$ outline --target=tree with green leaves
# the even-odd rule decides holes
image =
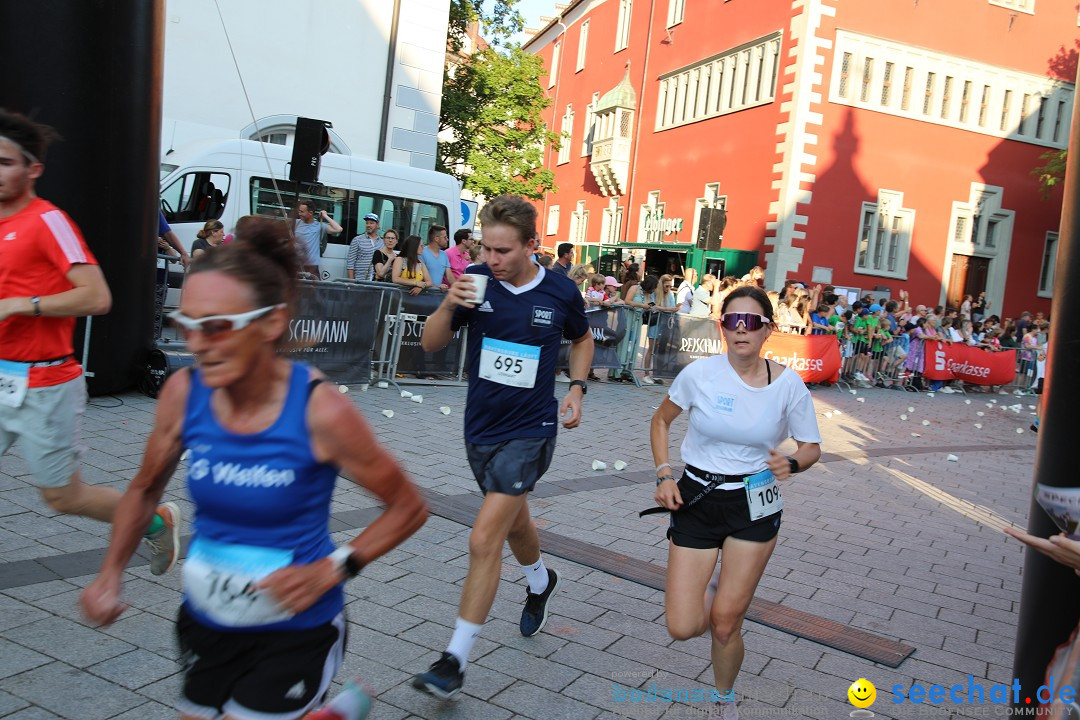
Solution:
[[[1044,153],[1040,158],[1045,164],[1034,169],[1031,173],[1037,177],[1044,198],[1048,198],[1055,187],[1064,181],[1067,156],[1067,150],[1057,150]]]
[[[488,3],[483,0],[451,0],[449,18],[448,43],[452,51],[458,52],[463,45],[469,26],[474,22],[479,23],[482,34],[491,44],[500,46],[509,44],[511,37],[524,29],[524,21],[516,6],[519,0],[490,0],[491,12],[485,12]]]
[[[484,14],[484,0],[452,0],[448,46],[456,52],[461,50],[469,24],[479,22],[487,39],[497,46],[478,51],[447,70],[444,80],[440,122],[440,134],[451,139],[439,143],[437,169],[458,177],[471,192],[491,198],[508,192],[535,199],[554,189],[554,174],[543,166],[547,146],[558,147],[559,136],[547,129],[541,113],[552,103],[544,94],[539,79],[545,68],[539,57],[523,51],[509,38],[523,28],[523,22],[515,7],[517,0],[495,0],[489,14]]]

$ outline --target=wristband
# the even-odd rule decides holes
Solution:
[[[345,573],[347,579],[352,579],[359,573],[364,564],[355,557],[353,548],[349,545],[345,545],[336,549],[328,556],[335,565]]]
[[[41,316],[40,301],[40,297],[36,296],[32,296],[29,300],[33,308],[33,315],[36,317]]]
[[[657,488],[666,480],[674,480],[674,476],[671,474],[666,474],[657,478]]]
[[[659,472],[663,469],[666,468],[671,469],[671,465],[668,463],[663,463],[657,466],[656,467],[655,472]]]

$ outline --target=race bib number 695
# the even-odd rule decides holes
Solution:
[[[534,388],[540,356],[540,348],[538,347],[488,338],[484,338],[481,346],[480,369],[480,378],[511,387]]]

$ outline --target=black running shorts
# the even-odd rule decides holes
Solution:
[[[510,495],[520,495],[531,491],[539,479],[549,467],[555,451],[556,437],[511,439],[497,444],[483,445],[466,442],[467,458],[475,478],[483,493],[493,492]]]
[[[311,629],[265,632],[223,632],[204,626],[192,617],[182,604],[177,618],[176,633],[186,671],[178,711],[193,717],[212,719],[225,715],[241,718],[258,717],[270,720],[291,720],[301,717],[321,702],[342,662],[346,638],[345,615],[341,613],[330,622]]]
[[[721,548],[727,537],[757,542],[766,542],[777,536],[781,522],[782,511],[751,522],[745,489],[726,490],[714,489],[693,505],[671,513],[668,537],[676,546],[699,549]],[[679,491],[684,503],[698,495],[706,487],[684,473],[678,484]]]

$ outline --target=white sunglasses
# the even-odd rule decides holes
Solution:
[[[242,313],[229,315],[216,315],[199,318],[190,318],[178,310],[168,314],[168,318],[180,326],[187,332],[198,331],[209,337],[217,336],[227,332],[242,330],[255,320],[278,308],[284,308],[287,304],[277,304]]]

